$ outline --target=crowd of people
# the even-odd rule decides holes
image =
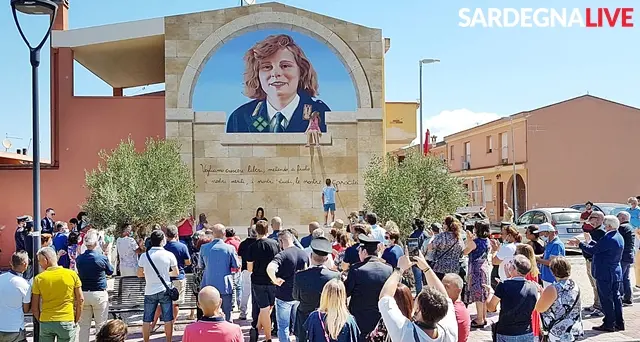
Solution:
[[[230,318],[235,306],[242,321],[251,318],[250,341],[258,341],[260,334],[269,342],[272,336],[287,342],[293,334],[297,341],[325,342],[388,341],[425,341],[466,342],[471,330],[490,326],[495,341],[508,342],[544,340],[567,342],[583,337],[582,315],[604,316],[602,325],[592,328],[606,333],[625,329],[622,306],[631,304],[629,269],[634,260],[635,219],[640,220],[640,210],[634,197],[628,210],[609,217],[588,207],[583,216],[585,241],[572,240],[568,243],[583,250],[595,298],[593,306],[582,309],[580,288],[571,277],[571,264],[565,257],[565,247],[553,225],[546,223],[525,228],[526,243],[515,225],[503,221],[500,241],[490,238],[490,224],[479,222],[469,231],[452,215],[427,227],[424,221],[416,218],[409,238],[418,240],[418,251],[410,255],[397,225],[390,220],[381,226],[375,213],[350,213],[347,224],[336,218],[328,232],[317,222],[311,222],[303,237],[276,217],[267,222],[264,209],[258,207],[245,240],[238,239],[234,230],[221,224],[209,224],[204,213],[196,221],[188,217],[168,226],[155,225],[145,239],[135,238],[133,227],[125,223],[117,240],[91,227],[83,212],[68,223],[53,221],[54,210],[48,208],[41,227],[51,229],[34,258],[42,271],[34,278],[29,251],[33,243],[32,222],[29,216],[19,217],[11,271],[0,275],[0,289],[9,295],[0,297],[0,310],[10,313],[10,319],[0,321],[0,341],[25,341],[24,314],[30,312],[40,323],[40,341],[89,341],[94,321],[96,341],[125,341],[128,326],[120,320],[108,320],[107,277],[114,275],[145,278],[142,339],[148,342],[162,320],[167,341],[171,341],[175,321],[186,294],[186,274],[193,272],[198,308],[187,317],[196,321],[185,328],[183,341],[245,341],[241,329]],[[500,308],[497,322],[491,323],[487,316]],[[467,306],[474,305],[477,313],[472,319]]]

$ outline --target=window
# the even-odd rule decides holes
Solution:
[[[527,225],[532,224],[532,220],[533,218],[534,212],[527,212],[521,216],[517,222],[517,224],[522,225]]]
[[[542,212],[541,212],[538,211],[534,213],[532,218],[531,220],[531,224],[536,224],[536,225],[544,223],[547,221],[546,215]]]
[[[466,162],[470,162],[471,156],[470,142],[465,142],[464,146],[465,150],[465,160]]]
[[[490,135],[486,137],[486,152],[488,153],[492,153],[493,147],[492,136]]]
[[[453,160],[454,160],[454,146],[452,146],[454,145],[450,146],[450,158],[448,159]]]
[[[560,212],[558,213],[552,213],[551,217],[554,222],[558,223],[580,223],[580,217],[581,213],[577,212]]]
[[[485,181],[484,184],[484,200],[485,202],[489,202],[493,201],[492,186],[492,185],[491,181]]]
[[[509,156],[508,149],[508,134],[509,133],[505,132],[501,134],[501,159],[508,159],[508,154]]]

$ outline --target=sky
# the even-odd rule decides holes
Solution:
[[[442,63],[425,65],[423,81],[423,101],[424,129],[430,128],[432,133],[440,137],[507,115],[536,108],[588,93],[640,108],[640,43],[640,8],[637,0],[518,0],[460,0],[438,1],[411,0],[399,1],[377,0],[280,0],[285,4],[383,30],[383,36],[391,39],[391,47],[385,58],[386,101],[416,101],[419,97],[418,60],[425,58],[438,58]],[[540,8],[635,7],[634,28],[466,28],[460,26],[460,8],[519,7]],[[14,148],[27,146],[31,137],[31,81],[28,51],[16,30],[7,0],[0,12],[0,28],[4,50],[0,55],[0,98],[3,105],[0,111],[0,138],[11,136]],[[70,12],[70,29],[238,6],[240,0],[142,0],[72,1]],[[44,158],[50,156],[49,83],[49,51],[43,51],[40,75],[41,144]],[[75,95],[111,95],[111,88],[81,66],[75,65]],[[47,28],[43,18],[23,18],[22,23],[28,37],[36,37]],[[124,94],[133,94],[157,89],[163,86],[151,86],[144,89],[131,89]]]
[[[323,101],[334,111],[355,111],[357,104],[355,88],[347,69],[332,50],[325,44],[307,35],[289,30],[264,29],[245,33],[227,42],[210,57],[200,74],[194,90],[193,101],[193,110],[198,111],[223,111],[229,116],[235,109],[252,100],[243,95],[243,76],[245,65],[243,58],[246,51],[269,35],[284,34],[291,36],[294,41],[302,50],[312,65],[318,77],[318,88],[320,95],[316,97]]]

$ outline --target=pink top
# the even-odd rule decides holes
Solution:
[[[308,129],[308,131],[320,131],[319,122],[319,118],[320,117],[316,116],[310,119],[310,123]]]
[[[205,318],[207,321],[201,320],[190,324],[185,328],[182,340],[184,342],[209,342],[214,341],[237,342],[244,342],[243,334],[239,325],[233,324],[216,317],[217,318]],[[216,320],[214,321],[208,321],[209,320]]]
[[[469,312],[464,303],[458,300],[454,304],[454,308],[457,322],[458,326],[458,342],[467,342],[468,337],[470,333],[470,326],[471,320]]]

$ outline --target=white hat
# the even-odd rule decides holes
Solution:
[[[543,223],[538,226],[538,233],[545,232],[556,232],[556,229],[549,223]]]

